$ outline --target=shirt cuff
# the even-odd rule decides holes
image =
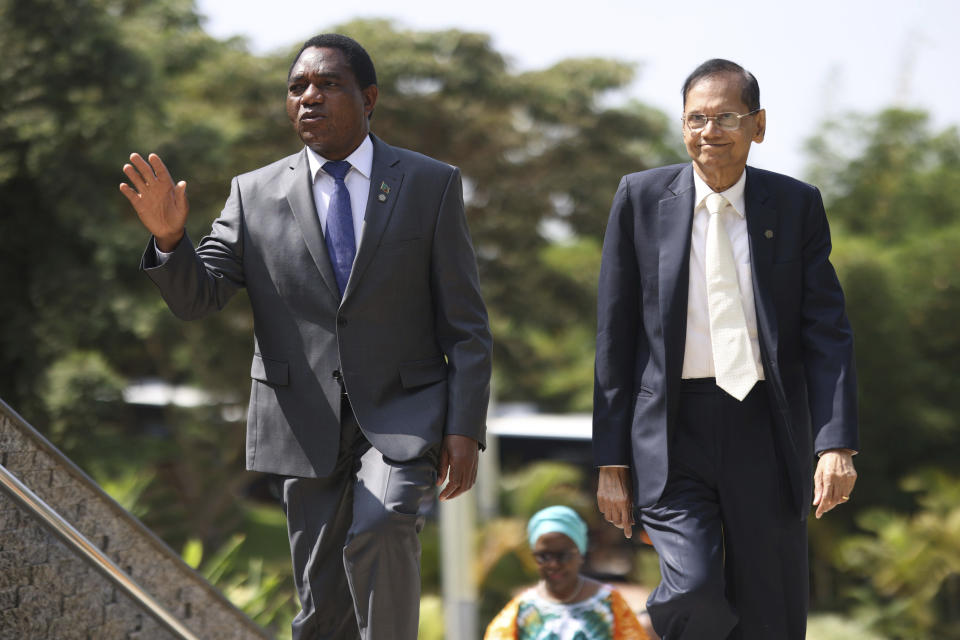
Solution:
[[[164,252],[159,249],[156,244],[156,239],[152,237],[152,245],[157,263],[157,267],[163,265],[169,259],[173,252]]]
[[[828,449],[821,451],[817,453],[817,458],[822,457],[823,454],[829,451],[833,451],[846,452],[853,456],[857,455],[858,451],[852,449],[844,448],[834,448],[832,449]]]

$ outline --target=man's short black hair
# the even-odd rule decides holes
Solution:
[[[288,80],[294,67],[302,54],[306,49],[315,47],[320,48],[332,48],[340,50],[344,55],[355,76],[356,81],[361,89],[378,84],[374,65],[367,51],[355,40],[345,35],[334,33],[326,33],[312,37],[304,43],[292,61],[288,74]]]
[[[682,88],[683,103],[684,109],[688,92],[698,80],[711,76],[724,73],[739,74],[742,80],[741,99],[751,112],[760,108],[760,92],[758,83],[754,75],[735,62],[723,59],[716,58],[708,60],[697,67],[686,79]]]

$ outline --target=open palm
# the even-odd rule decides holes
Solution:
[[[155,154],[148,155],[149,163],[136,153],[130,155],[130,163],[123,165],[123,171],[131,184],[122,183],[119,188],[125,197],[130,201],[142,223],[156,238],[158,248],[162,251],[171,251],[182,237],[189,208],[186,192],[186,182],[174,183],[170,174],[160,157]]]

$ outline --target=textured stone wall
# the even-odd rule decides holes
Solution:
[[[0,463],[55,510],[197,636],[206,640],[238,640],[270,638],[155,536],[100,489],[91,480],[10,409],[0,401]],[[173,637],[143,609],[78,554],[49,532],[37,517],[24,511],[0,488],[0,640],[110,640],[114,639],[163,640]]]
[[[175,640],[174,636],[164,629],[90,565],[69,550],[37,520],[0,492],[0,640],[63,640],[126,639]]]

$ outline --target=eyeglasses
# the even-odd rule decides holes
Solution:
[[[532,554],[538,565],[544,565],[553,562],[560,564],[564,564],[571,560],[578,552],[571,550],[560,552],[535,552]]]
[[[681,119],[690,130],[697,131],[702,130],[710,120],[714,120],[721,129],[732,131],[739,129],[742,118],[756,114],[762,108],[758,108],[745,114],[740,114],[733,112],[720,113],[715,116],[708,116],[704,114],[696,113],[684,114]]]

